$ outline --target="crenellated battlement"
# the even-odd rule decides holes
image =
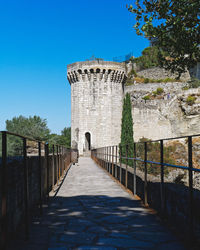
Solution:
[[[125,68],[125,64],[123,63],[110,62],[102,61],[86,61],[84,62],[79,62],[68,65],[67,69],[67,73],[68,81],[72,84],[77,82],[94,81],[100,81],[107,82],[107,81],[111,82],[122,83],[125,81],[126,77]]]

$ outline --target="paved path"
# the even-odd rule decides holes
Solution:
[[[65,180],[56,197],[52,199],[48,212],[41,221],[35,221],[32,231],[30,242],[19,249],[37,249],[61,250],[72,249],[103,249],[175,249],[184,249],[182,245],[177,241],[167,229],[162,226],[157,217],[141,206],[139,201],[135,200],[114,181],[89,158],[80,158],[78,164],[71,167]]]

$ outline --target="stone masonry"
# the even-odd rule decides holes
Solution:
[[[67,66],[67,72],[68,80],[71,85],[71,126],[72,148],[78,148],[80,155],[81,155],[93,148],[97,148],[109,145],[116,145],[120,142],[121,126],[122,105],[123,97],[123,87],[126,79],[125,64],[121,63],[101,61],[85,61],[71,64]]]

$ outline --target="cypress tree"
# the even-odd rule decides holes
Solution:
[[[121,129],[121,141],[120,145],[121,149],[121,155],[125,157],[126,155],[126,150],[128,151],[127,156],[129,157],[133,157],[133,142],[134,144],[133,135],[133,127],[132,108],[130,94],[127,93],[124,99],[123,104],[122,118]],[[132,166],[132,160],[128,160],[128,165]],[[126,163],[126,159],[122,159],[122,163]]]

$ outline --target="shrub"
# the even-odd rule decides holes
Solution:
[[[191,106],[192,105],[195,103],[196,97],[194,96],[190,96],[192,95],[188,96],[186,100],[187,104]]]
[[[136,77],[134,80],[138,83],[144,83],[144,79],[141,77]]]
[[[196,88],[200,87],[200,80],[196,78],[192,78],[189,82],[189,87],[192,88]]]
[[[134,81],[130,79],[127,79],[125,85],[128,86],[135,84],[134,83]]]
[[[149,78],[145,78],[144,81],[144,83],[149,83]]]
[[[157,95],[157,91],[153,91],[152,93],[154,97]]]
[[[159,88],[161,87],[157,88],[157,89],[156,91],[158,95],[162,94],[164,92],[163,88]]]
[[[150,96],[148,95],[147,95],[143,97],[143,100],[147,101],[145,100],[150,100]]]
[[[164,83],[178,81],[175,79],[170,78],[167,78],[163,79],[163,81]]]
[[[189,88],[189,86],[185,86],[181,89],[184,90],[188,90]]]
[[[128,73],[128,77],[135,75],[133,76],[136,77],[137,77],[137,74],[135,70],[133,69]]]

